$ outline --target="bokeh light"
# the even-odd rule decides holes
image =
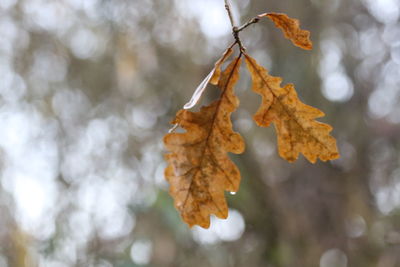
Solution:
[[[0,0],[0,267],[135,266],[313,266],[328,267],[364,266],[399,267],[400,220],[400,2],[396,0],[272,1],[230,0],[237,25],[262,12],[283,12],[300,20],[302,27],[310,31],[314,46],[313,51],[303,51],[291,45],[269,21],[263,20],[240,33],[247,51],[275,76],[282,76],[283,84],[294,83],[300,98],[306,103],[319,108],[327,115],[320,120],[333,126],[332,136],[337,137],[341,158],[332,162],[309,164],[302,158],[290,165],[279,157],[273,128],[256,128],[252,118],[261,99],[251,92],[250,77],[243,67],[236,92],[241,101],[240,109],[233,114],[233,127],[246,139],[246,152],[239,157],[231,155],[243,175],[239,192],[226,192],[230,215],[225,221],[212,216],[210,229],[188,228],[181,219],[168,192],[169,186],[164,177],[165,162],[162,140],[174,115],[190,98],[193,91],[209,72],[215,61],[232,41],[230,22],[222,0],[187,1],[175,0],[160,1],[58,0]],[[216,87],[209,85],[201,103],[207,103],[218,94]]]

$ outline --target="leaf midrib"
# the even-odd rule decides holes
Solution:
[[[222,92],[216,108],[215,111],[214,115],[212,119],[209,133],[206,138],[205,141],[203,150],[201,156],[201,160],[199,164],[196,168],[197,168],[197,170],[192,176],[189,187],[187,191],[187,194],[183,203],[182,206],[184,208],[189,197],[190,193],[192,189],[194,179],[198,173],[202,169],[201,167],[203,164],[207,147],[209,148],[208,142],[214,130],[214,125],[219,112],[222,101],[226,96],[226,93],[229,87],[230,82],[236,70],[238,64],[240,60],[239,56],[236,60],[235,64],[227,80],[225,87]],[[211,199],[213,203],[214,203],[218,210],[220,210],[218,206],[212,198]],[[209,193],[208,189],[207,190]]]

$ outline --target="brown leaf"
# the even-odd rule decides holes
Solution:
[[[223,54],[223,55],[215,64],[214,70],[215,70],[210,81],[210,83],[214,85],[218,85],[219,80],[221,75],[221,67],[224,62],[232,55],[233,51],[232,47],[229,47]]]
[[[187,110],[179,110],[175,118],[171,123],[180,125],[187,132],[183,133],[169,133],[164,138],[165,147],[170,153],[165,156],[169,164],[165,171],[165,176],[170,185],[170,193],[175,201],[175,206],[180,213],[183,219],[189,226],[198,225],[208,229],[210,222],[210,214],[214,214],[220,218],[227,218],[228,210],[224,194],[224,190],[235,192],[239,189],[240,177],[239,170],[229,158],[227,152],[239,154],[243,152],[245,147],[242,137],[232,130],[230,115],[239,106],[239,100],[234,94],[233,88],[239,78],[240,58],[236,58],[227,68],[220,77],[218,85],[222,91],[220,98],[209,105],[201,108],[200,112],[191,112]]]
[[[281,157],[291,162],[295,161],[298,157],[298,153],[302,153],[310,162],[315,163],[318,158],[324,161],[335,159],[339,157],[335,139],[329,134],[333,127],[326,124],[316,121],[315,118],[325,116],[323,112],[315,108],[302,103],[298,98],[295,90],[293,84],[288,84],[282,88],[280,85],[282,81],[281,77],[276,77],[269,75],[267,70],[258,64],[254,59],[245,54],[246,63],[251,75],[253,81],[252,90],[262,96],[262,103],[259,109],[254,116],[254,119],[259,126],[267,127],[273,122],[277,131],[279,153]]]
[[[189,109],[193,107],[197,104],[206,88],[209,82],[210,83],[214,85],[217,85],[221,74],[221,66],[230,56],[233,52],[233,51],[232,47],[228,47],[225,51],[220,59],[216,62],[214,67],[211,71],[196,89],[191,98],[190,101],[185,104],[183,108],[185,109]]]
[[[283,31],[286,38],[291,40],[293,44],[297,46],[306,50],[312,50],[312,43],[310,39],[309,40],[310,35],[310,31],[300,29],[300,24],[298,20],[289,17],[283,13],[265,13],[257,16],[260,18],[263,17],[267,17],[273,21],[276,27],[280,28]]]

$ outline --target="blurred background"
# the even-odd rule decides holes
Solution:
[[[173,205],[163,174],[164,167],[162,137],[170,127],[169,122],[191,95],[232,40],[229,21],[222,0],[189,1],[185,0],[0,0],[0,266],[22,267],[111,266],[245,266],[394,267],[400,265],[400,2],[396,0],[296,0],[275,1],[231,0],[236,20],[242,22],[262,12],[284,12],[301,21],[302,28],[311,31],[315,49],[307,52],[295,47],[266,19],[242,32],[241,36],[250,54],[275,75],[283,77],[285,83],[295,83],[300,99],[324,111],[327,115],[320,120],[331,124],[342,156],[334,162],[310,164],[302,157],[292,165],[278,157],[274,128],[258,128],[251,118],[261,100],[252,92],[249,74],[243,69],[236,91],[241,100],[241,106],[233,116],[234,127],[245,138],[247,146],[244,154],[232,157],[242,172],[241,190],[235,195],[226,194],[231,209],[227,220],[213,219],[209,230],[196,227],[189,229],[181,220]],[[202,104],[218,95],[218,89],[210,85]]]

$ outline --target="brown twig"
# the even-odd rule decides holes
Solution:
[[[225,7],[227,11],[231,23],[232,29],[232,33],[234,37],[235,41],[239,46],[241,53],[245,51],[246,49],[243,45],[239,35],[239,32],[245,28],[235,26],[235,24],[229,1],[230,0],[225,0]]]
[[[241,26],[237,28],[237,32],[239,32],[245,29],[246,28],[251,25],[259,22],[260,18],[258,15],[257,17],[255,17],[251,19]]]
[[[240,38],[238,29],[237,27],[233,27],[232,32],[237,44],[238,44],[242,55],[242,52],[245,52],[246,48],[244,47]]]
[[[229,1],[230,0],[225,0],[225,7],[227,11],[231,24],[232,28],[236,27],[235,26],[235,25],[232,12],[231,11],[231,7]]]

